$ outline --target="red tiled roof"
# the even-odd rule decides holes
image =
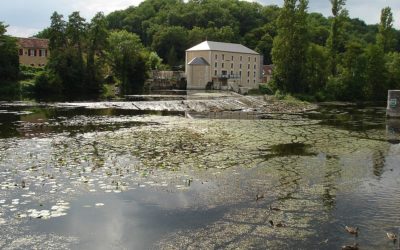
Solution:
[[[275,65],[263,65],[263,70],[264,74],[272,74],[274,66]]]
[[[49,41],[48,39],[30,38],[18,38],[18,43],[20,47],[25,48],[44,48],[44,49],[48,48]]]

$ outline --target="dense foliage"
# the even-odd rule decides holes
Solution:
[[[51,56],[45,71],[36,78],[36,92],[41,95],[54,94],[60,94],[68,97],[91,96],[95,97],[100,95],[103,90],[105,84],[116,77],[122,94],[141,93],[146,78],[148,62],[147,61],[150,53],[146,51],[137,35],[124,31],[118,31],[110,32],[107,26],[107,21],[104,15],[101,13],[96,14],[89,24],[80,16],[79,12],[74,12],[69,16],[68,21],[64,21],[63,16],[55,12],[51,18],[51,26],[40,33],[40,37],[47,37],[49,40],[49,47],[51,51]]]
[[[381,11],[381,21],[379,25],[366,25],[362,20],[349,18],[345,0],[330,0],[332,7],[332,16],[327,18],[318,13],[307,13],[308,0],[285,0],[282,8],[275,6],[263,6],[257,3],[235,0],[190,0],[186,2],[179,0],[146,0],[138,6],[111,13],[107,17],[109,29],[126,30],[137,34],[145,46],[154,50],[170,65],[184,64],[184,50],[206,39],[217,41],[241,43],[263,54],[265,64],[273,63],[275,67],[274,80],[271,87],[282,92],[313,96],[320,100],[328,99],[361,101],[366,100],[381,100],[385,98],[388,88],[400,88],[398,64],[400,45],[400,32],[393,28],[393,15],[389,6]]]
[[[7,26],[0,22],[0,85],[10,81],[14,81],[18,78],[19,70],[18,47],[17,49],[16,39],[13,38],[7,35],[5,35]]]
[[[240,43],[264,55],[264,64],[275,64],[274,79],[268,88],[283,93],[289,93],[312,97],[318,100],[346,100],[359,101],[384,99],[389,88],[400,88],[400,32],[393,28],[394,21],[392,11],[389,7],[375,11],[381,13],[380,25],[366,25],[362,20],[349,18],[345,0],[330,0],[332,7],[332,16],[327,18],[318,13],[308,13],[308,0],[285,0],[282,8],[275,6],[264,6],[258,3],[238,0],[145,0],[140,5],[113,12],[106,16],[99,13],[88,24],[76,11],[70,15],[68,21],[64,21],[62,16],[56,13],[51,18],[51,25],[36,36],[50,39],[51,58],[46,71],[37,80],[37,89],[43,93],[54,92],[70,94],[83,93],[100,93],[108,80],[116,78],[122,93],[127,94],[140,92],[148,70],[162,67],[161,61],[166,63],[167,67],[184,66],[185,49],[205,40]]]

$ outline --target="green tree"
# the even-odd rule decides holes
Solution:
[[[79,12],[73,12],[69,17],[68,22],[66,26],[66,34],[68,38],[69,42],[72,46],[76,46],[81,53],[83,48],[82,48],[84,40],[85,40],[85,36],[87,28],[86,20],[80,16]]]
[[[285,92],[298,93],[305,92],[307,83],[306,82],[305,66],[306,62],[306,54],[309,44],[306,21],[308,2],[307,0],[285,0],[284,5],[282,9],[277,22],[278,30],[278,34],[275,38],[273,43],[272,56],[273,62],[275,66],[274,71],[274,80],[277,87]]]
[[[391,89],[400,89],[400,53],[396,52],[391,52],[386,55],[386,63],[385,68],[387,69],[388,77],[388,88]]]
[[[126,31],[115,31],[110,33],[108,40],[109,46],[107,53],[114,73],[120,81],[120,89],[122,94],[132,94],[141,93],[143,90],[144,82],[146,78],[146,59],[143,52],[143,46],[138,35],[130,33]]]
[[[378,46],[382,49],[384,53],[390,52],[394,50],[396,42],[393,27],[393,15],[390,7],[387,7],[382,9],[381,14],[381,18],[379,26],[379,33],[377,34],[376,41]]]
[[[366,56],[366,62],[365,75],[366,77],[365,94],[368,99],[374,101],[385,100],[388,88],[387,83],[386,76],[385,59],[384,54],[382,48],[376,45],[368,45],[365,52]]]
[[[84,20],[80,17],[78,11],[70,15],[68,23],[63,20],[63,16],[55,12],[51,18],[51,24],[49,30],[50,37],[49,46],[51,51],[51,55],[47,67],[49,72],[46,77],[42,77],[41,82],[42,89],[53,89],[57,86],[61,86],[62,90],[60,92],[67,96],[72,97],[83,94],[85,87],[85,70],[83,58],[84,31],[83,27],[85,26]],[[47,86],[53,86],[48,88],[43,87],[47,78],[49,81]]]
[[[66,57],[71,63],[72,68],[68,71],[75,74],[67,77],[72,78],[73,82],[65,82],[64,84],[69,93],[73,93],[80,92],[84,92],[86,88],[85,76],[86,72],[85,66],[83,58],[83,47],[85,43],[86,39],[86,29],[87,25],[84,18],[80,16],[79,12],[73,12],[70,16],[69,14],[68,22],[66,26],[66,33],[68,40],[68,53]]]
[[[105,66],[106,62],[104,59],[105,51],[108,46],[108,40],[109,32],[107,28],[107,20],[102,12],[98,12],[93,18],[88,28],[87,45],[87,51],[86,82],[87,88],[86,92],[91,93],[98,93],[101,89],[102,77],[103,79],[102,71]]]
[[[19,71],[19,66],[18,49],[16,43],[16,39],[13,38],[5,34],[7,30],[7,26],[0,22],[0,85],[5,81],[16,81],[18,77]]]
[[[187,49],[188,45],[187,39],[188,35],[187,31],[182,27],[174,26],[169,27],[161,27],[161,29],[154,34],[152,47],[162,59],[172,66],[176,66],[179,63],[183,63],[185,54],[185,50]]]
[[[327,92],[333,95],[334,99],[338,100],[347,101],[361,101],[365,99],[365,88],[366,90],[365,81],[365,76],[366,60],[364,52],[364,44],[359,41],[355,40],[350,40],[346,45],[346,50],[343,54],[341,64],[339,64],[337,76],[331,76],[328,82],[327,88]]]
[[[61,49],[66,47],[67,45],[66,32],[66,23],[63,19],[63,15],[61,15],[56,12],[55,11],[51,17],[51,24],[49,34],[49,48],[52,52],[52,53],[56,52]]]
[[[51,31],[50,28],[46,28],[34,35],[34,37],[35,37],[43,39],[50,39],[51,36],[50,31]]]
[[[338,55],[341,51],[341,48],[344,47],[344,40],[342,35],[344,31],[343,30],[343,24],[345,19],[348,15],[347,11],[344,7],[346,3],[346,0],[330,0],[332,6],[332,10],[333,18],[331,24],[331,28],[329,37],[327,43],[327,45],[330,51],[330,55],[331,73],[334,77],[337,73]]]
[[[150,54],[148,56],[148,68],[151,70],[155,70],[160,69],[160,68],[162,64],[162,59],[154,52],[150,52]]]
[[[308,49],[307,54],[307,61],[306,65],[307,79],[308,87],[307,85],[308,92],[312,93],[316,93],[322,91],[325,87],[329,74],[329,63],[328,65],[329,51],[325,47],[315,44],[311,44]]]
[[[330,26],[329,22],[322,14],[318,13],[310,13],[307,18],[308,27],[309,27],[310,38],[311,42],[312,42],[321,46],[325,46],[327,41],[330,34]]]

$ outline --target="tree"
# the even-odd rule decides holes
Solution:
[[[385,100],[388,88],[387,84],[386,75],[385,61],[383,49],[376,45],[368,45],[365,52],[366,56],[366,63],[365,74],[366,78],[365,93],[366,97],[370,100],[376,101]]]
[[[51,24],[49,34],[49,48],[52,52],[53,53],[67,46],[66,33],[66,23],[63,19],[63,15],[61,15],[56,12],[55,11],[51,17]]]
[[[325,86],[328,79],[329,74],[328,59],[329,52],[325,47],[315,44],[311,44],[308,49],[307,54],[306,73],[307,71],[307,84],[308,82],[307,88],[308,92],[312,93],[316,93],[323,90]]]
[[[86,29],[87,25],[84,18],[80,16],[79,12],[73,12],[69,17],[68,22],[66,26],[66,33],[68,40],[68,50],[69,54],[65,56],[67,56],[73,66],[70,70],[70,72],[74,72],[76,74],[74,76],[70,76],[75,82],[68,82],[69,86],[66,88],[71,90],[68,92],[82,92],[86,89],[85,74],[85,67],[83,57],[83,48],[86,38]]]
[[[284,5],[282,9],[277,22],[278,30],[278,35],[274,38],[272,53],[272,59],[275,66],[273,78],[277,87],[285,92],[300,93],[306,91],[306,79],[305,68],[307,51],[309,44],[309,40],[307,32],[306,13],[308,5],[308,0],[285,0]]]
[[[342,38],[344,17],[345,19],[348,15],[348,12],[344,7],[346,3],[346,0],[330,0],[332,7],[332,11],[333,17],[332,21],[330,34],[327,43],[327,45],[330,51],[330,55],[331,73],[334,77],[337,73],[338,55],[340,52],[342,47],[344,47],[344,39]]]
[[[154,52],[150,52],[150,54],[148,56],[148,60],[147,65],[148,63],[148,68],[151,70],[155,70],[160,69],[160,68],[162,64],[162,59]]]
[[[120,88],[122,94],[132,94],[141,93],[143,90],[144,82],[146,78],[146,60],[143,54],[143,46],[138,35],[130,33],[126,31],[115,31],[110,33],[110,35],[108,39],[109,47],[107,52],[113,71],[121,82]]]
[[[346,50],[343,54],[341,63],[338,67],[338,72],[337,76],[331,76],[327,87],[328,91],[334,93],[334,97],[336,100],[349,101],[360,101],[366,99],[365,96],[366,85],[365,84],[365,76],[366,60],[364,50],[365,45],[357,40],[350,40],[346,45]],[[337,85],[332,85],[332,82],[336,84]]]
[[[82,52],[82,47],[84,39],[85,41],[85,36],[87,27],[86,20],[80,16],[79,12],[73,12],[69,17],[68,22],[66,26],[66,34],[69,40],[69,43],[73,46],[77,46],[78,50]]]
[[[384,53],[390,52],[394,50],[396,43],[395,36],[393,28],[393,15],[390,7],[387,7],[382,9],[381,14],[381,18],[379,26],[379,32],[376,37],[376,41],[378,46],[382,49]]]
[[[19,71],[19,66],[18,49],[16,43],[16,39],[6,35],[5,34],[7,30],[7,26],[0,22],[0,84],[4,82],[1,81],[16,81],[18,77]]]
[[[107,20],[102,12],[98,12],[93,18],[88,28],[87,45],[87,67],[86,77],[87,93],[97,93],[100,91],[101,87],[102,76],[101,72],[106,62],[103,58],[105,54],[104,52],[108,46],[108,40],[109,32],[107,28]]]
[[[49,30],[50,41],[49,42],[49,47],[51,51],[51,55],[47,66],[48,70],[48,77],[43,77],[41,80],[41,85],[45,86],[45,79],[49,80],[48,86],[60,86],[63,88],[60,92],[69,97],[74,97],[83,94],[85,87],[85,67],[83,57],[83,44],[85,43],[84,30],[86,25],[83,18],[80,17],[78,12],[72,13],[69,17],[69,22],[65,22],[62,15],[60,15],[56,12],[54,12],[51,18],[51,24]]]
[[[183,63],[185,54],[185,51],[188,46],[187,38],[188,36],[187,30],[182,27],[176,26],[172,26],[168,27],[161,27],[154,35],[153,40],[152,47],[162,59],[172,66],[176,66],[179,63]]]
[[[388,77],[388,88],[391,89],[400,89],[400,53],[396,52],[391,52],[386,55],[386,63],[385,68],[387,69]]]

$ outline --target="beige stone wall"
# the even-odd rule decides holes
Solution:
[[[251,88],[257,88],[261,81],[260,77],[261,63],[260,65],[261,56],[259,55],[239,53],[212,51],[212,59],[211,70],[213,76],[217,75],[221,75],[223,71],[230,75],[241,75],[239,78],[240,85]]]
[[[188,68],[190,79],[188,77],[188,82],[191,82],[190,87],[187,88],[189,89],[205,89],[207,84],[210,80],[209,73],[209,66],[201,65],[189,65]]]
[[[209,51],[187,51],[186,54],[186,66],[185,71],[187,79],[187,89],[205,89],[206,84],[211,81],[212,81],[210,74],[210,67],[200,66],[188,65],[189,62],[196,57],[203,57],[209,64],[210,62],[210,58],[211,52]],[[197,70],[201,70],[198,73]]]
[[[261,75],[262,69],[261,59],[261,55],[238,53],[215,51],[188,51],[186,54],[186,74],[188,81],[188,88],[191,88],[194,82],[198,83],[199,80],[195,80],[188,64],[194,57],[204,57],[210,64],[208,76],[205,80],[204,85],[208,82],[212,81],[224,73],[228,75],[234,75],[238,76],[241,74],[240,78],[235,80],[241,86],[251,88],[257,88],[262,81]]]
[[[21,65],[35,66],[36,67],[43,66],[47,64],[49,55],[50,55],[49,50],[47,50],[47,57],[45,56],[39,56],[39,49],[36,49],[36,56],[29,56],[29,53],[27,48],[23,48],[23,55],[19,55],[19,61]]]

